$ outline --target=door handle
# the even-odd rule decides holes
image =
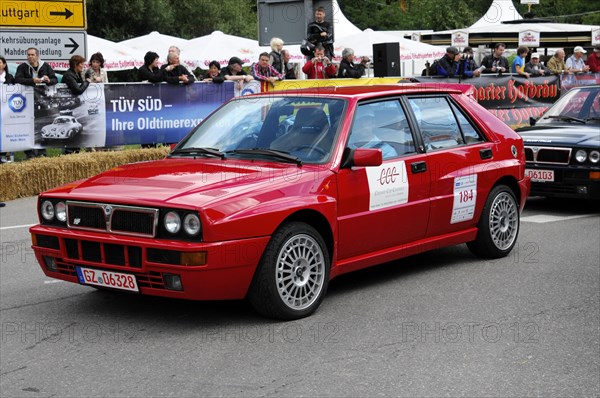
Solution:
[[[480,149],[480,158],[483,159],[491,159],[493,156],[492,149],[490,148]]]
[[[427,169],[426,162],[424,161],[421,161],[417,162],[411,163],[411,170],[413,174],[418,173],[425,172]]]

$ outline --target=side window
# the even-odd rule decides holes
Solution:
[[[423,97],[409,99],[409,103],[416,117],[422,136],[426,150],[429,151],[454,147],[465,143],[461,134],[459,126],[448,101],[443,97]]]
[[[464,138],[464,142],[467,144],[482,142],[483,140],[482,136],[479,134],[475,128],[458,108],[456,105],[452,104],[452,107],[458,120],[458,122]]]
[[[383,159],[393,158],[402,155],[415,152],[415,147],[412,135],[409,128],[405,113],[398,100],[390,100],[373,103],[370,103],[359,106],[356,112],[352,127],[348,145],[352,148],[378,148],[382,150]]]

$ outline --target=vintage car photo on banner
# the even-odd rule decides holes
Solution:
[[[102,84],[91,84],[83,94],[77,96],[73,95],[67,87],[63,85],[48,86],[40,85],[34,87],[34,126],[35,131],[34,140],[35,147],[67,147],[71,148],[100,147],[105,145],[105,114],[104,91]]]

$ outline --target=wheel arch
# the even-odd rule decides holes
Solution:
[[[330,264],[333,260],[334,240],[332,228],[326,217],[320,212],[310,209],[302,209],[291,214],[282,221],[281,225],[287,222],[303,222],[315,228],[321,235],[327,246],[329,254]]]
[[[520,207],[521,205],[521,189],[519,185],[517,180],[512,176],[504,176],[502,177],[496,181],[492,187],[492,189],[497,186],[502,184],[507,186],[512,190],[516,200]]]

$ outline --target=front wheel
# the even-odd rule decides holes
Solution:
[[[265,316],[278,319],[289,320],[298,319],[312,314],[319,306],[326,292],[329,279],[330,261],[327,247],[322,237],[313,227],[301,222],[293,222],[284,225],[278,229],[272,237],[265,251],[258,267],[249,291],[248,297],[255,310]]]
[[[520,224],[519,208],[514,194],[510,188],[504,185],[498,185],[492,189],[486,201],[478,226],[478,232],[475,240],[467,243],[468,248],[477,256],[488,258],[498,258],[507,256],[515,245],[519,230]]]

